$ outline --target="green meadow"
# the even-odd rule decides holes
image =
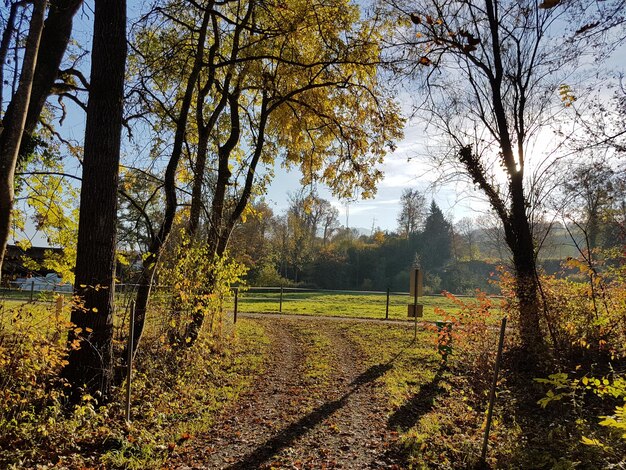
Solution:
[[[371,293],[365,292],[359,293],[352,291],[343,293],[339,291],[296,291],[284,290],[282,296],[282,303],[280,291],[250,290],[238,293],[237,311],[244,313],[277,313],[290,314],[385,319],[387,315],[387,293]],[[440,316],[434,312],[437,307],[453,313],[459,309],[451,300],[443,296],[427,295],[418,298],[418,304],[424,305],[423,312],[423,320],[437,320]],[[408,304],[413,303],[413,297],[405,293],[391,293],[389,297],[388,312],[388,318],[396,320],[409,320],[408,313]]]

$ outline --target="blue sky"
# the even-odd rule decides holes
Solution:
[[[407,188],[416,189],[426,193],[428,199],[434,199],[448,217],[457,220],[465,216],[475,216],[487,211],[487,204],[477,199],[478,193],[472,197],[471,189],[462,183],[455,184],[435,185],[438,175],[419,153],[424,144],[425,137],[418,124],[406,127],[404,139],[398,143],[396,151],[388,155],[380,168],[383,172],[384,178],[380,183],[375,197],[371,199],[351,201],[348,206],[348,215],[346,211],[346,203],[333,197],[329,190],[322,183],[317,187],[320,196],[331,201],[340,213],[340,223],[345,226],[347,221],[349,227],[369,230],[373,227],[391,231],[396,229],[402,191]],[[300,174],[296,171],[288,172],[282,168],[275,168],[276,176],[269,188],[266,199],[277,214],[288,208],[288,194],[298,191]]]

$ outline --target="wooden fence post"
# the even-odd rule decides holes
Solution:
[[[390,294],[390,289],[388,286],[387,290],[386,299],[386,310],[385,319],[388,319],[389,317],[389,312]]]
[[[283,295],[283,286],[281,286],[280,289],[279,306],[279,313],[282,313]]]
[[[237,322],[238,304],[238,287],[235,287],[234,290],[235,297],[234,298],[234,313],[233,322],[235,323]]]
[[[485,464],[490,428],[492,419],[493,405],[494,405],[498,376],[502,353],[507,319],[506,317],[502,318],[499,340],[496,360],[494,368],[494,374],[490,393],[488,411],[481,457],[481,464]]]

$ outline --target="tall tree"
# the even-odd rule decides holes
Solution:
[[[119,169],[125,68],[127,51],[126,32],[126,0],[95,0],[95,6],[89,97],[86,123],[75,279],[75,293],[83,303],[72,309],[71,321],[75,326],[69,336],[70,345],[79,342],[80,348],[71,347],[63,374],[72,387],[72,396],[75,401],[83,391],[103,401],[107,401],[112,381],[112,352],[118,176]]]
[[[400,201],[401,207],[400,213],[397,218],[399,233],[407,237],[417,232],[423,223],[426,215],[426,199],[423,193],[415,189],[408,188],[403,190]]]
[[[18,87],[6,113],[3,119],[0,137],[0,270],[3,261],[11,225],[11,213],[13,209],[15,190],[14,186],[15,172],[21,142],[27,117],[37,59],[43,27],[46,5],[46,0],[35,0],[33,6],[28,34],[26,41]],[[7,25],[6,33],[13,25]],[[6,43],[3,36],[3,48]],[[4,62],[0,66],[4,68]],[[5,86],[1,82],[0,86]]]
[[[541,312],[537,298],[536,254],[531,224],[532,212],[536,207],[536,185],[531,191],[528,171],[529,149],[534,137],[559,110],[559,87],[574,71],[586,45],[582,38],[589,19],[585,9],[586,2],[546,2],[539,4],[534,0],[431,1],[405,2],[398,0],[395,5],[405,21],[398,31],[396,65],[414,77],[421,76],[426,94],[420,110],[446,140],[445,162],[457,165],[485,195],[504,228],[506,242],[512,254],[518,302],[518,322],[523,349],[527,351],[528,366],[533,367],[542,348],[543,337],[540,327]]]
[[[566,212],[574,222],[585,234],[585,246],[588,250],[592,250],[598,246],[599,238],[601,232],[603,219],[607,219],[617,193],[618,184],[616,172],[605,162],[597,161],[580,165],[568,172],[562,187],[564,192]]]
[[[204,227],[204,239],[214,257],[224,257],[233,228],[245,212],[251,197],[260,193],[269,179],[262,174],[280,156],[288,166],[300,166],[305,185],[319,179],[327,182],[334,191],[344,196],[361,187],[364,195],[372,195],[381,174],[376,165],[399,134],[402,122],[394,102],[385,93],[378,79],[376,66],[380,52],[376,25],[359,20],[358,7],[339,1],[313,5],[297,0],[293,0],[278,8],[268,8],[265,3],[240,0],[232,2],[169,2],[149,15],[135,36],[135,51],[140,70],[137,95],[154,128],[175,135],[163,186],[166,197],[165,210],[148,248],[137,311],[140,323],[144,319],[151,275],[172,225],[182,193],[176,185],[191,182],[191,213],[189,230],[195,237],[198,227]],[[171,148],[163,140],[155,139],[154,155]]]
[[[14,186],[14,173],[17,165],[23,162],[35,144],[33,134],[43,109],[46,100],[52,92],[56,80],[61,78],[63,82],[68,82],[71,75],[76,73],[73,69],[67,70],[62,74],[59,70],[71,35],[73,18],[83,0],[50,0],[47,16],[40,32],[40,38],[30,84],[30,96],[24,112],[23,94],[26,88],[13,96],[2,119],[2,129],[10,128],[23,121],[23,128],[18,143],[18,156],[13,160],[7,158],[1,165],[4,170],[1,185]],[[4,84],[4,66],[6,55],[15,31],[15,19],[19,10],[26,2],[12,2],[0,45],[0,84]],[[0,139],[0,153],[11,152],[13,138],[9,139],[10,132],[5,139]],[[10,226],[11,210],[2,209],[0,213],[0,227]],[[3,255],[8,237],[4,238],[4,229],[0,229],[0,270],[2,265]],[[27,43],[23,60],[32,60],[31,54]],[[0,104],[2,101],[2,92],[0,88]],[[9,200],[5,200],[1,204],[6,205]],[[35,25],[42,20],[37,18]],[[11,201],[10,208],[14,207]]]
[[[424,230],[422,234],[421,253],[420,257],[422,265],[425,270],[437,270],[442,268],[446,263],[450,261],[452,254],[452,226],[436,203],[432,200],[428,215],[425,222]]]
[[[473,219],[469,217],[463,217],[456,225],[456,230],[462,240],[465,255],[471,262],[477,257],[477,248],[476,243],[477,233],[477,228]]]

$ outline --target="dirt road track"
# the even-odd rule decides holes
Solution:
[[[264,373],[258,380],[252,390],[226,411],[216,426],[205,435],[196,437],[175,456],[168,467],[181,470],[198,469],[229,469],[236,470],[265,469],[368,469],[401,468],[388,449],[396,434],[387,425],[388,408],[378,390],[376,380],[391,368],[394,364],[379,364],[369,367],[365,366],[358,348],[343,331],[340,322],[307,318],[290,320],[280,316],[254,318],[263,324],[271,341],[271,349]],[[324,352],[332,365],[329,377],[318,383],[306,375],[307,344],[303,339],[302,328],[313,328],[327,338],[328,350]]]

